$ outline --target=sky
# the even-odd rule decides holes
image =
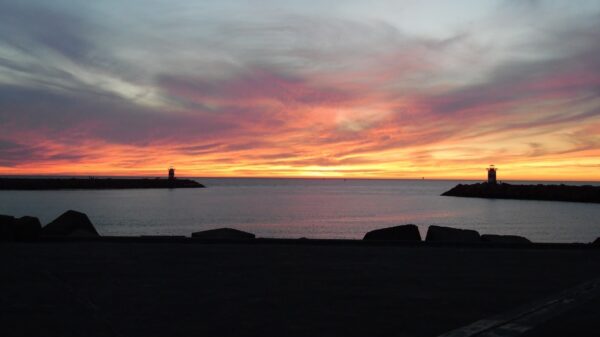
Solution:
[[[164,175],[171,164],[180,176],[297,177],[484,179],[487,165],[499,166],[499,179],[600,181],[600,1],[488,0],[422,1],[304,0],[252,1],[132,0],[128,1],[0,0],[0,174],[91,175]]]

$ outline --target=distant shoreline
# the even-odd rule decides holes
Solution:
[[[141,189],[202,188],[205,186],[195,181],[187,179],[141,178],[98,178],[91,177],[87,178],[0,178],[0,190],[74,190],[121,189]]]

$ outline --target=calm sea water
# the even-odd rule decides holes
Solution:
[[[600,236],[600,204],[536,201],[471,199],[439,196],[445,191],[456,185],[457,181],[405,180],[330,180],[308,179],[228,179],[206,178],[197,180],[206,185],[207,189],[179,189],[71,191],[0,191],[0,214],[38,216],[44,225],[69,208],[87,213],[102,235],[187,235],[195,231],[220,227],[231,227],[252,232],[262,237],[301,238],[360,238],[371,229],[409,223],[418,224],[423,235],[430,224],[476,229],[481,233],[513,234],[522,235],[539,242],[589,242]]]

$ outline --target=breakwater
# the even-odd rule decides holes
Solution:
[[[503,183],[499,184],[478,183],[476,184],[460,184],[442,194],[442,196],[449,196],[479,198],[508,199],[536,200],[553,201],[583,202],[592,203],[600,203],[600,186],[584,185],[579,186],[559,184],[560,185],[546,185],[542,184],[532,185],[520,185]]]
[[[49,190],[72,189],[140,189],[163,188],[201,188],[205,186],[195,181],[187,179],[137,178],[0,178],[0,190]]]

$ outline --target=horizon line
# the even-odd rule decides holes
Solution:
[[[486,178],[446,178],[434,177],[430,178],[422,177],[421,178],[415,177],[332,177],[304,176],[204,176],[182,175],[176,178],[195,179],[282,179],[315,180],[416,180],[420,181],[424,180],[433,181],[486,181]],[[0,178],[25,177],[78,177],[84,178],[95,177],[120,178],[163,178],[163,176],[153,175],[113,175],[65,174],[18,174],[8,175],[0,174]],[[507,181],[549,182],[585,182],[600,183],[600,180],[578,180],[564,179],[560,180],[552,179],[533,179],[518,178],[514,179],[509,179],[499,180],[500,182]]]

